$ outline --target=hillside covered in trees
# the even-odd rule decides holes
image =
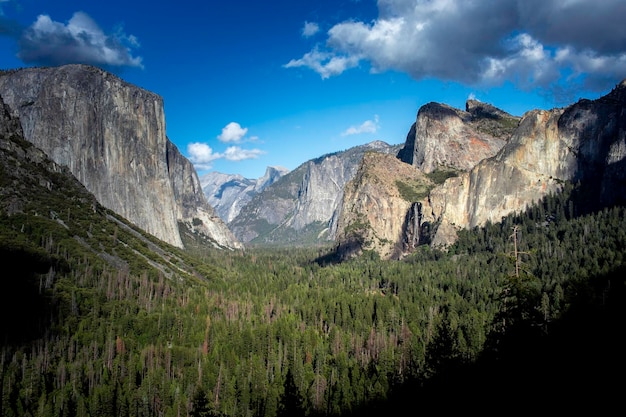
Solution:
[[[382,261],[373,252],[343,263],[334,262],[332,248],[233,251],[209,250],[192,242],[192,232],[185,234],[187,252],[153,239],[101,206],[67,172],[46,165],[27,142],[14,138],[3,143],[1,180],[0,253],[3,269],[0,291],[0,416],[300,416],[414,415],[428,412],[477,411],[590,410],[598,413],[617,404],[623,391],[625,303],[626,208],[589,209],[582,186],[568,185],[563,193],[549,196],[522,213],[503,218],[501,222],[461,233],[458,242],[445,252],[425,247],[403,261]],[[27,166],[24,155],[38,162]]]

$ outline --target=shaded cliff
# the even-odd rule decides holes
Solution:
[[[68,65],[54,68],[30,68],[1,72],[0,77],[0,94],[11,110],[12,115],[19,118],[25,138],[43,151],[58,164],[67,166],[72,173],[102,204],[158,238],[178,247],[183,247],[178,222],[186,223],[195,218],[200,219],[205,228],[200,228],[217,245],[228,247],[242,246],[213,213],[200,188],[197,174],[166,136],[163,103],[160,96],[132,85],[103,70],[83,65]]]

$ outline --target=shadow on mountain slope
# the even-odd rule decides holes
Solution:
[[[626,374],[626,344],[623,339],[623,330],[626,325],[626,268],[622,267],[604,276],[593,278],[579,286],[579,290],[572,300],[568,312],[557,322],[551,323],[548,330],[523,324],[507,329],[506,334],[492,335],[487,342],[487,348],[479,360],[473,364],[443,363],[436,377],[421,381],[415,380],[396,387],[388,399],[366,404],[342,416],[377,416],[382,415],[409,416],[432,412],[461,412],[474,411],[489,415],[517,412],[591,412],[602,415],[622,405],[622,398],[626,385],[624,378]]]

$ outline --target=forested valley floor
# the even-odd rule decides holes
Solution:
[[[238,252],[220,250],[182,251],[146,238],[83,195],[53,199],[45,203],[55,215],[41,215],[42,209],[25,207],[22,214],[0,215],[0,252],[3,269],[1,283],[0,416],[306,416],[415,415],[437,412],[468,411],[496,414],[524,411],[601,411],[618,404],[625,390],[625,343],[626,210],[622,207],[585,210],[572,197],[577,190],[570,187],[567,192],[547,197],[523,213],[508,216],[500,223],[461,232],[457,243],[445,251],[424,247],[403,261],[383,261],[372,253],[341,263],[333,262],[332,248],[254,249]]]

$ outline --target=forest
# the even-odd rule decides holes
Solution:
[[[251,249],[238,252],[195,246],[186,252],[150,238],[82,195],[48,196],[43,204],[56,215],[41,217],[42,207],[26,207],[22,214],[0,214],[0,258],[4,266],[1,281],[0,416],[327,416],[410,415],[456,411],[501,412],[593,410],[596,414],[617,405],[624,391],[626,218],[625,207],[586,208],[580,187],[568,184],[562,193],[547,196],[523,212],[512,214],[493,224],[460,232],[458,242],[444,250],[425,246],[401,261],[380,260],[373,252],[344,262],[335,262],[332,247]]]

